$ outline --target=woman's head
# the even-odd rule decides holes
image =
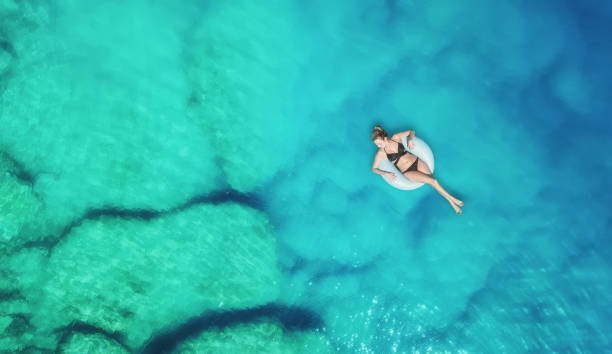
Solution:
[[[387,132],[378,125],[376,125],[372,133],[372,139],[373,141],[378,147],[382,147],[385,139],[387,136]]]

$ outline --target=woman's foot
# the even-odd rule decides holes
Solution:
[[[462,212],[462,211],[458,206],[451,202],[448,204],[452,204],[451,205],[457,214],[461,214]]]
[[[459,206],[463,206],[465,204],[462,201],[456,198],[452,197],[453,202]]]

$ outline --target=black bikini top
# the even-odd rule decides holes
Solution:
[[[403,144],[398,142],[391,139],[390,139],[398,144],[398,152],[389,154],[385,151],[387,158],[395,164],[399,161],[400,157],[406,154],[407,152]]]

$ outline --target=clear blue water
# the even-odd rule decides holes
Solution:
[[[481,1],[269,1],[262,5],[246,1],[226,3],[186,1],[178,5],[141,1],[99,3],[64,0],[53,2],[0,0],[0,329],[0,349],[69,352],[184,352],[543,353],[612,353],[612,247],[611,236],[612,122],[609,112],[612,100],[612,5],[604,1],[552,1],[497,3]],[[431,148],[437,161],[434,175],[445,189],[465,202],[461,216],[429,185],[410,192],[393,189],[370,170],[376,149],[369,136],[377,123],[391,133],[413,129]]]

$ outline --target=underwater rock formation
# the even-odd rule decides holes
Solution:
[[[125,345],[132,348],[138,347],[155,332],[210,309],[241,309],[274,301],[278,295],[280,274],[277,266],[276,245],[271,226],[264,213],[232,202],[218,205],[199,205],[181,212],[145,221],[138,219],[132,220],[106,216],[93,220],[87,220],[73,229],[56,245],[50,258],[45,258],[40,250],[27,250],[9,257],[3,268],[22,292],[25,301],[17,299],[0,307],[0,313],[27,313],[31,315],[30,324],[37,329],[33,345],[44,347],[53,346],[55,329],[67,326],[75,321],[85,323],[110,333],[120,333]],[[30,264],[25,272],[18,272],[25,258]],[[38,258],[26,254],[40,252]]]
[[[322,333],[311,331],[297,332],[287,331],[279,321],[265,318],[255,322],[208,330],[195,337],[180,344],[173,352],[177,354],[190,353],[235,353],[248,351],[250,353],[329,353],[333,352]]]
[[[193,88],[191,117],[209,137],[214,147],[222,169],[231,187],[242,192],[249,192],[268,180],[290,161],[297,149],[297,143],[285,144],[305,133],[304,127],[294,121],[297,117],[290,115],[294,103],[291,99],[300,64],[296,55],[295,31],[291,19],[291,5],[278,0],[273,6],[263,6],[249,1],[237,3],[220,3],[212,5],[207,15],[195,30],[189,52],[189,63],[188,72]]]

